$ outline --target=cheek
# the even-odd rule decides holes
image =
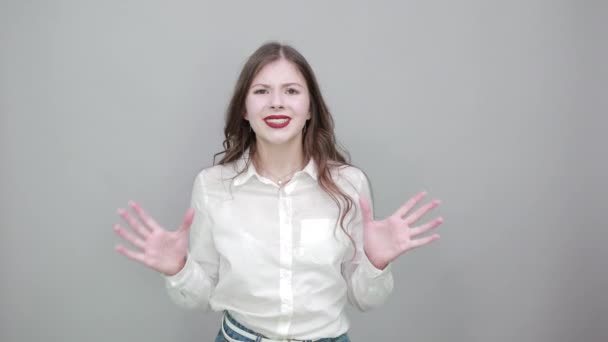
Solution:
[[[293,110],[298,113],[308,113],[309,111],[310,105],[310,101],[308,97],[299,97],[293,101],[292,106]]]
[[[265,103],[262,97],[248,97],[245,102],[246,112],[251,115],[254,115],[261,111],[265,106]]]

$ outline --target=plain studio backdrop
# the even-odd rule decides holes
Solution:
[[[384,218],[421,189],[443,202],[420,222],[442,215],[441,240],[404,254],[394,263],[395,291],[384,306],[363,314],[349,307],[352,341],[608,341],[608,333],[607,162],[607,5],[598,1],[420,1],[416,2],[256,1],[73,1],[2,1],[0,8],[1,214],[0,341],[211,341],[219,329],[220,314],[180,309],[169,300],[160,275],[118,254],[113,248],[120,240],[111,227],[120,220],[115,210],[134,198],[167,228],[176,229],[188,207],[195,174],[212,164],[212,154],[221,150],[225,110],[239,71],[249,54],[265,41],[278,40],[297,47],[312,65],[334,117],[338,139],[351,153],[353,163],[366,171],[371,180],[378,218]]]

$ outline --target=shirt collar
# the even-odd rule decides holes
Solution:
[[[249,148],[245,150],[241,157],[235,161],[235,170],[237,173],[244,169],[244,171],[236,176],[233,180],[233,186],[239,186],[246,183],[251,177],[255,175],[259,180],[261,177],[255,168],[252,162],[250,162]],[[296,174],[302,172],[308,174],[313,180],[317,181],[318,176],[317,171],[317,166],[313,158],[310,159],[306,166],[300,171],[296,172]]]

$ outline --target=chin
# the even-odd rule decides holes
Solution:
[[[301,141],[303,136],[301,134],[299,135],[297,134],[293,136],[277,137],[278,136],[270,137],[264,137],[260,139],[258,135],[258,140],[265,144],[274,146],[287,145],[291,144],[297,141]]]

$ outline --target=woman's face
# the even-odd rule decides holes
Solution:
[[[310,98],[305,79],[294,64],[284,59],[279,59],[263,67],[254,78],[248,91],[245,104],[246,110],[244,118],[249,121],[259,143],[278,145],[302,141],[302,131],[307,119],[311,118],[310,109]]]

